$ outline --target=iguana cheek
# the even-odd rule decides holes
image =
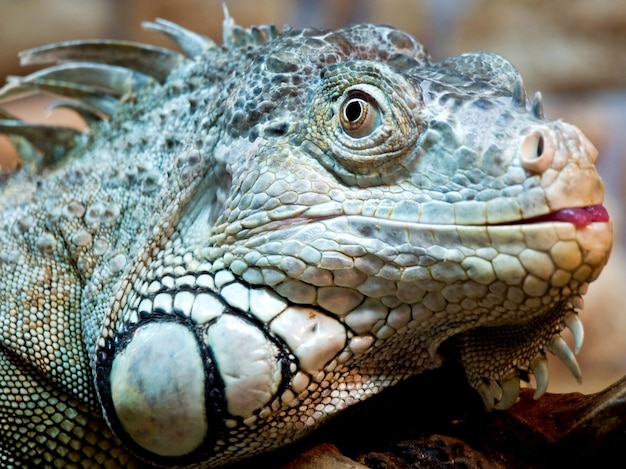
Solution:
[[[190,331],[185,326],[171,322],[167,323],[151,323],[137,329],[129,345],[115,357],[111,370],[111,395],[115,412],[123,428],[134,441],[142,447],[154,453],[164,456],[179,456],[189,453],[201,445],[208,432],[205,403],[205,385],[204,368],[197,342]]]
[[[259,411],[273,401],[288,380],[285,376],[290,360],[284,361],[288,350],[249,317],[245,317],[231,309],[234,302],[247,310],[249,292],[237,283],[223,288],[223,297],[231,302],[228,308],[209,290],[200,287],[206,283],[198,279],[197,290],[170,291],[165,288],[138,301],[137,309],[127,312],[128,321],[101,352],[97,371],[99,391],[106,416],[118,437],[146,459],[177,461],[181,458],[198,460],[211,451],[224,434],[247,419],[256,419]],[[271,309],[273,298],[258,292],[252,297]],[[307,359],[312,353],[295,352]],[[273,307],[283,309],[286,305],[281,302]]]

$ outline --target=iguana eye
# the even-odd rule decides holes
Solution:
[[[320,73],[321,80],[309,108],[310,125],[306,126],[307,130],[305,141],[306,152],[316,158],[328,169],[348,184],[354,184],[364,187],[371,184],[380,184],[382,175],[405,171],[404,167],[398,164],[401,159],[416,154],[416,143],[426,126],[420,112],[423,106],[421,90],[402,76],[394,72],[385,65],[370,61],[361,60],[330,65]]]
[[[360,92],[349,95],[341,105],[340,114],[340,120],[343,130],[350,136],[354,138],[362,138],[372,133],[381,124],[381,115],[378,106],[372,97],[363,93]]]

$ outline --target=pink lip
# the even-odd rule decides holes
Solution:
[[[524,223],[533,223],[551,221],[567,222],[582,227],[587,226],[594,222],[608,222],[610,218],[606,208],[602,205],[591,205],[591,206],[572,208],[564,208],[548,214],[524,220]]]

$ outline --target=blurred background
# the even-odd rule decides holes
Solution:
[[[626,373],[626,293],[624,249],[626,234],[622,223],[626,189],[626,3],[622,0],[551,0],[500,1],[495,0],[293,0],[230,0],[225,2],[233,18],[242,26],[271,23],[281,26],[337,28],[353,22],[387,23],[409,32],[424,44],[435,60],[478,48],[503,54],[520,70],[530,97],[538,90],[542,91],[548,118],[561,118],[580,127],[600,151],[599,170],[607,186],[607,204],[615,223],[616,243],[612,257],[600,280],[591,285],[582,316],[586,331],[585,344],[579,358],[584,378],[582,387],[552,359],[551,392],[595,392]],[[19,69],[17,54],[20,50],[62,40],[86,38],[119,38],[172,46],[157,33],[141,30],[140,21],[164,18],[220,41],[223,16],[221,0],[54,0],[0,0],[0,84],[7,75],[30,73],[33,69]],[[46,111],[47,97],[35,96],[4,104],[4,108],[28,121],[61,123],[76,127],[84,125],[71,112],[62,110]],[[0,167],[10,167],[16,162],[13,148],[0,136]]]

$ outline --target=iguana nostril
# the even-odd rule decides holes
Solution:
[[[528,135],[523,142],[520,151],[520,158],[522,167],[532,173],[540,174],[552,166],[555,148],[550,136],[545,136],[541,130],[535,130]]]

